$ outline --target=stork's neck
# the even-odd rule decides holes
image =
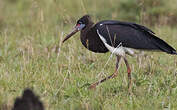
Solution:
[[[89,26],[88,24],[85,29],[81,31],[80,37],[81,41],[84,46],[85,47],[91,51],[95,52],[104,53],[108,51],[108,49],[106,48],[101,40],[97,34],[97,32],[95,26],[93,22],[91,22],[90,24],[89,22]]]
[[[91,30],[91,29],[94,25],[95,24],[91,21],[90,20],[89,24],[87,24],[85,29],[81,30],[81,33],[80,37],[82,37],[86,36],[86,33]]]

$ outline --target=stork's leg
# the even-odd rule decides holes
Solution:
[[[92,84],[91,84],[89,88],[92,89],[96,88],[96,86],[105,81],[108,79],[110,79],[116,77],[118,73],[119,64],[121,57],[122,56],[117,56],[116,66],[115,71],[113,74],[107,77]]]
[[[132,86],[131,75],[131,71],[130,66],[127,59],[124,57],[124,60],[127,68],[128,76],[128,89],[130,93],[130,91]]]

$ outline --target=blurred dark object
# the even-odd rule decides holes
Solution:
[[[23,93],[23,96],[21,98],[17,97],[15,101],[14,106],[12,109],[13,110],[44,110],[43,104],[42,103],[39,99],[38,96],[35,95],[32,90],[28,89],[25,89]]]

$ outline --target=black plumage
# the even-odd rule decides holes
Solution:
[[[107,80],[108,79],[116,77],[117,75],[118,68],[120,59],[123,58],[125,62],[127,69],[129,81],[129,90],[131,87],[131,70],[127,59],[126,58],[124,53],[126,53],[131,54],[130,49],[149,50],[153,50],[165,52],[171,54],[177,54],[176,50],[164,41],[156,36],[154,32],[146,27],[135,23],[117,21],[113,20],[109,20],[101,21],[95,24],[94,24],[89,15],[85,15],[77,21],[77,23],[73,31],[64,38],[63,42],[64,42],[77,32],[81,30],[80,38],[82,43],[85,47],[91,51],[101,53],[105,53],[109,51],[114,52],[115,48],[117,50],[116,53],[117,59],[115,72],[111,75],[91,85],[90,88],[95,88],[98,84],[103,82]],[[121,48],[119,48],[120,43],[121,44]]]
[[[99,32],[106,40],[109,45],[113,45],[115,47],[121,43],[122,43],[122,46],[125,47],[136,49],[151,50],[160,50],[167,53],[172,54],[176,54],[176,50],[169,45],[164,41],[156,36],[155,37],[155,33],[149,29],[141,25],[139,25],[134,23],[115,21],[110,20],[108,21],[102,21],[96,24],[94,27],[99,30]]]

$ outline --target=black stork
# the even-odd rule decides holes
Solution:
[[[146,50],[152,50],[165,52],[169,54],[177,54],[176,50],[164,41],[156,36],[154,32],[144,26],[134,23],[117,21],[113,20],[107,20],[101,21],[95,24],[94,24],[89,15],[85,15],[77,21],[77,23],[73,31],[64,38],[63,43],[78,31],[81,31],[80,38],[81,41],[84,46],[89,50],[93,52],[100,53],[105,53],[109,51],[116,55],[117,57],[115,72],[111,75],[90,85],[90,88],[96,88],[97,85],[107,80],[108,79],[116,77],[118,73],[119,62],[121,58],[123,58],[127,67],[128,77],[129,82],[128,83],[128,87],[130,90],[131,86],[131,70],[128,62],[126,58],[126,54],[134,56],[134,52],[133,49]]]

